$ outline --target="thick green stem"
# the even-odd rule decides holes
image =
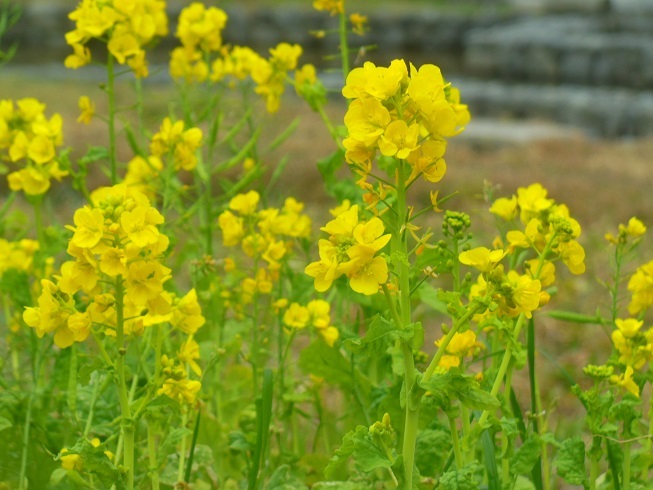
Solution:
[[[406,228],[408,215],[406,199],[405,176],[405,163],[402,159],[397,162],[396,207],[396,228],[397,232],[393,234],[391,245],[393,253],[398,254],[401,259],[398,266],[399,298],[399,310],[397,314],[400,323],[397,328],[405,329],[411,322],[410,287],[410,272],[408,260],[408,252]],[[412,401],[410,394],[416,382],[416,377],[412,345],[404,341],[401,345],[403,355],[406,397],[406,409],[402,451],[406,481],[406,488],[412,488],[413,472],[419,413],[419,402]]]
[[[148,421],[147,435],[149,464],[149,474],[152,490],[159,490],[159,476],[157,455],[156,446],[156,434],[158,429],[152,421]]]
[[[596,481],[598,477],[598,460],[595,458],[591,458],[590,463],[589,489],[592,490],[596,490]]]
[[[121,433],[123,437],[123,447],[124,451],[123,464],[127,473],[127,486],[128,490],[133,490],[134,486],[134,438],[135,434],[134,425],[131,415],[129,399],[126,382],[125,371],[125,358],[126,350],[125,346],[124,319],[124,287],[122,276],[120,274],[115,281],[116,314],[116,338],[118,349],[118,357],[115,364],[117,386],[118,390],[121,412]]]
[[[449,419],[450,430],[452,441],[453,450],[455,458],[456,465],[456,469],[460,470],[464,466],[464,462],[460,447],[460,443],[455,418],[448,413],[447,412],[448,421]]]
[[[622,477],[622,485],[624,490],[630,490],[631,468],[631,442],[625,442],[623,446],[623,454]]]

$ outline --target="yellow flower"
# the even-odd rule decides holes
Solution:
[[[120,219],[121,226],[131,241],[138,247],[143,248],[157,243],[159,239],[159,231],[156,226],[164,222],[163,216],[153,207],[138,206],[131,211],[122,212]]]
[[[484,247],[478,247],[459,254],[459,261],[463,264],[474,267],[481,272],[489,272],[496,267],[506,254],[506,252],[502,250],[490,250]]]
[[[70,451],[66,448],[64,448],[60,451],[59,458],[61,462],[61,468],[68,470],[81,470],[83,466],[83,462],[81,456],[78,454],[66,454]]]
[[[342,13],[344,8],[343,6],[344,2],[343,0],[313,0],[313,6],[316,10],[321,11],[327,11],[333,16]]]
[[[330,313],[330,306],[328,302],[319,299],[317,300],[313,300],[308,303],[306,307],[309,314],[311,324],[318,329],[323,329],[329,327],[331,322]]]
[[[617,318],[615,321],[616,326],[625,338],[631,338],[635,336],[639,331],[643,325],[643,321],[640,321],[634,318],[622,319]]]
[[[177,354],[178,359],[183,363],[189,365],[194,373],[198,376],[202,376],[202,370],[195,360],[200,358],[199,346],[196,342],[191,335],[181,346]]]
[[[631,301],[628,308],[630,314],[636,316],[645,311],[653,304],[653,260],[637,268],[629,280],[627,288],[632,294]]]
[[[533,280],[529,275],[519,275],[514,271],[509,271],[507,275],[507,279],[510,283],[511,293],[510,292],[511,308],[515,314],[524,313],[528,319],[532,317],[532,312],[539,307],[540,299],[541,284],[539,280]]]
[[[446,163],[443,157],[446,149],[446,142],[442,141],[429,139],[420,144],[418,148],[410,153],[406,160],[411,164],[412,172],[409,181],[411,181],[418,176],[422,175],[424,179],[432,183],[439,182],[443,177],[446,171]]]
[[[395,120],[387,126],[384,133],[379,141],[379,149],[384,156],[395,156],[399,159],[406,159],[410,154],[418,148],[419,125],[414,123],[409,126],[402,120]]]
[[[220,214],[218,218],[218,223],[223,235],[223,246],[234,246],[239,245],[244,236],[245,232],[242,218],[235,215],[228,210]]]
[[[318,330],[318,333],[329,347],[333,347],[335,343],[339,337],[339,332],[337,328],[333,326],[329,326],[329,327]]]
[[[382,221],[377,216],[364,223],[357,224],[352,233],[357,242],[357,243],[371,247],[375,252],[380,250],[391,240],[391,235],[387,234],[383,235],[384,231],[384,226]]]
[[[307,326],[309,319],[309,311],[306,307],[302,306],[295,302],[292,302],[284,314],[283,319],[284,324],[290,328],[301,329],[305,328]]]
[[[229,204],[229,209],[236,211],[242,215],[249,215],[253,214],[256,210],[260,197],[259,193],[253,190],[245,194],[239,194],[232,198]]]
[[[519,188],[517,191],[517,200],[520,210],[520,220],[525,224],[529,222],[532,218],[537,216],[541,212],[548,209],[554,205],[554,200],[546,198],[547,194],[547,190],[543,188],[541,184],[535,183],[526,188]]]
[[[559,243],[557,251],[563,262],[567,267],[571,273],[577,275],[585,272],[585,263],[584,265],[585,253],[584,248],[575,240],[568,241],[562,241]]]
[[[193,288],[183,297],[177,301],[173,308],[173,318],[171,322],[174,327],[178,328],[183,332],[190,335],[196,333],[198,329],[204,325],[205,319],[202,315],[201,307],[198,302],[196,290]]]
[[[78,104],[81,111],[80,115],[76,121],[85,124],[90,124],[91,121],[95,113],[95,105],[88,96],[80,96]]]
[[[359,142],[367,147],[374,145],[384,132],[391,122],[390,112],[378,99],[368,97],[354,100],[350,105],[344,118],[344,121],[349,133],[349,137]]]
[[[353,13],[349,15],[349,20],[352,26],[353,33],[360,35],[364,35],[366,27],[368,20],[367,16],[362,15],[358,13]]]
[[[135,303],[142,305],[146,304],[149,300],[153,300],[163,292],[163,284],[169,277],[170,270],[159,263],[155,261],[150,261],[142,260],[129,264],[126,280],[127,290],[126,294],[131,297],[131,300]]]
[[[639,397],[639,387],[634,381],[632,376],[634,371],[632,366],[628,365],[624,374],[618,375],[613,375],[609,378],[612,383],[622,387],[637,397]]]
[[[494,201],[489,211],[493,214],[501,218],[506,221],[510,221],[517,217],[517,197],[513,195],[511,198],[500,198]]]
[[[91,62],[91,54],[89,49],[82,44],[76,43],[71,45],[74,51],[74,54],[69,55],[65,58],[64,63],[66,68],[76,69],[86,65]]]
[[[71,243],[78,247],[83,248],[90,249],[96,246],[102,238],[104,233],[104,216],[101,210],[97,208],[90,208],[87,206],[76,210],[73,219],[76,227],[67,227],[75,232],[71,239]]]
[[[381,257],[373,257],[374,249],[368,246],[358,244],[349,248],[347,252],[351,260],[348,262],[341,264],[341,270],[348,276],[350,287],[355,291],[367,295],[372,295],[377,293],[380,285],[386,283],[388,279],[388,268],[385,259]]]
[[[167,396],[181,404],[187,403],[191,405],[195,403],[196,397],[201,387],[201,383],[199,381],[184,379],[179,380],[172,378],[167,378],[164,382],[162,387],[157,391],[157,395],[163,395]]]
[[[347,98],[358,98],[367,95],[383,101],[395,95],[399,89],[402,81],[407,75],[406,65],[402,61],[394,60],[389,67],[377,67],[371,62],[365,62],[363,67],[355,68],[348,74],[345,86],[342,90],[343,96]]]

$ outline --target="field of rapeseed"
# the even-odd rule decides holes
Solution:
[[[181,11],[168,66],[178,97],[155,127],[146,122],[148,50],[170,32],[164,0],[83,0],[69,15],[73,29],[64,34],[71,53],[62,63],[77,71],[92,63],[105,67],[103,114],[89,96],[80,93],[78,121],[65,121],[32,95],[0,101],[0,153],[8,190],[0,203],[0,489],[394,489],[553,489],[571,486],[595,489],[649,489],[653,462],[653,403],[651,395],[653,260],[638,252],[647,227],[635,217],[606,234],[602,253],[610,276],[592,315],[555,308],[566,288],[585,272],[586,255],[579,221],[539,183],[524,182],[513,196],[487,195],[487,213],[496,219],[496,236],[485,243],[475,231],[475,216],[453,209],[454,194],[442,195],[439,185],[447,176],[446,143],[463,131],[471,116],[462,95],[434,65],[395,60],[385,68],[369,62],[353,68],[349,34],[365,32],[366,16],[347,12],[344,0],[316,0],[312,5],[333,18],[333,31],[315,34],[337,36],[347,109],[343,123],[328,118],[327,93],[313,65],[300,63],[303,47],[282,42],[264,54],[226,43],[220,34],[229,20],[224,10],[194,1]],[[543,316],[605,331],[613,348],[568,385],[585,414],[582,432],[560,433],[543,403],[536,363],[536,330]],[[284,92],[293,90],[324,122],[324,138],[332,141],[333,154],[316,163],[333,204],[315,220],[303,202],[274,188],[288,162],[267,157],[287,140],[294,127],[266,127],[260,114],[284,111]],[[65,147],[63,127],[95,121],[105,123],[108,145],[73,149]],[[56,227],[48,215],[52,181],[59,181],[84,202]],[[129,79],[136,104],[120,106],[116,86]],[[512,383],[521,374],[528,389],[518,397]],[[8,7],[0,27],[6,29],[18,14]],[[417,185],[430,187],[429,200],[415,192]],[[31,226],[18,216],[28,205]],[[122,159],[119,145],[129,149],[130,158]]]

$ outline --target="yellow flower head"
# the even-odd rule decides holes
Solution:
[[[495,268],[507,253],[502,250],[490,250],[484,247],[478,247],[459,254],[459,261],[463,264],[474,267],[481,272],[489,272]]]
[[[292,302],[284,314],[283,319],[284,324],[289,328],[302,329],[306,327],[309,321],[310,316],[309,311],[306,307],[302,306],[295,302]]]
[[[79,99],[79,106],[81,113],[77,120],[79,122],[86,124],[90,123],[95,113],[95,105],[88,96],[81,96]]]

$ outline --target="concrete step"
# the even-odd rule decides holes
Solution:
[[[616,15],[588,16],[570,15],[532,16],[509,20],[490,27],[483,27],[471,30],[465,38],[464,61],[464,72],[472,76],[484,78],[496,78],[513,82],[576,84],[592,86],[615,86],[647,89],[653,86],[653,15]]]
[[[636,137],[653,135],[653,91],[643,91],[620,88],[590,87],[574,85],[512,84],[497,80],[490,81],[467,78],[451,80],[460,90],[463,101],[468,104],[473,116],[497,118],[535,118],[559,123],[580,129],[592,136],[613,138],[618,137]]]

